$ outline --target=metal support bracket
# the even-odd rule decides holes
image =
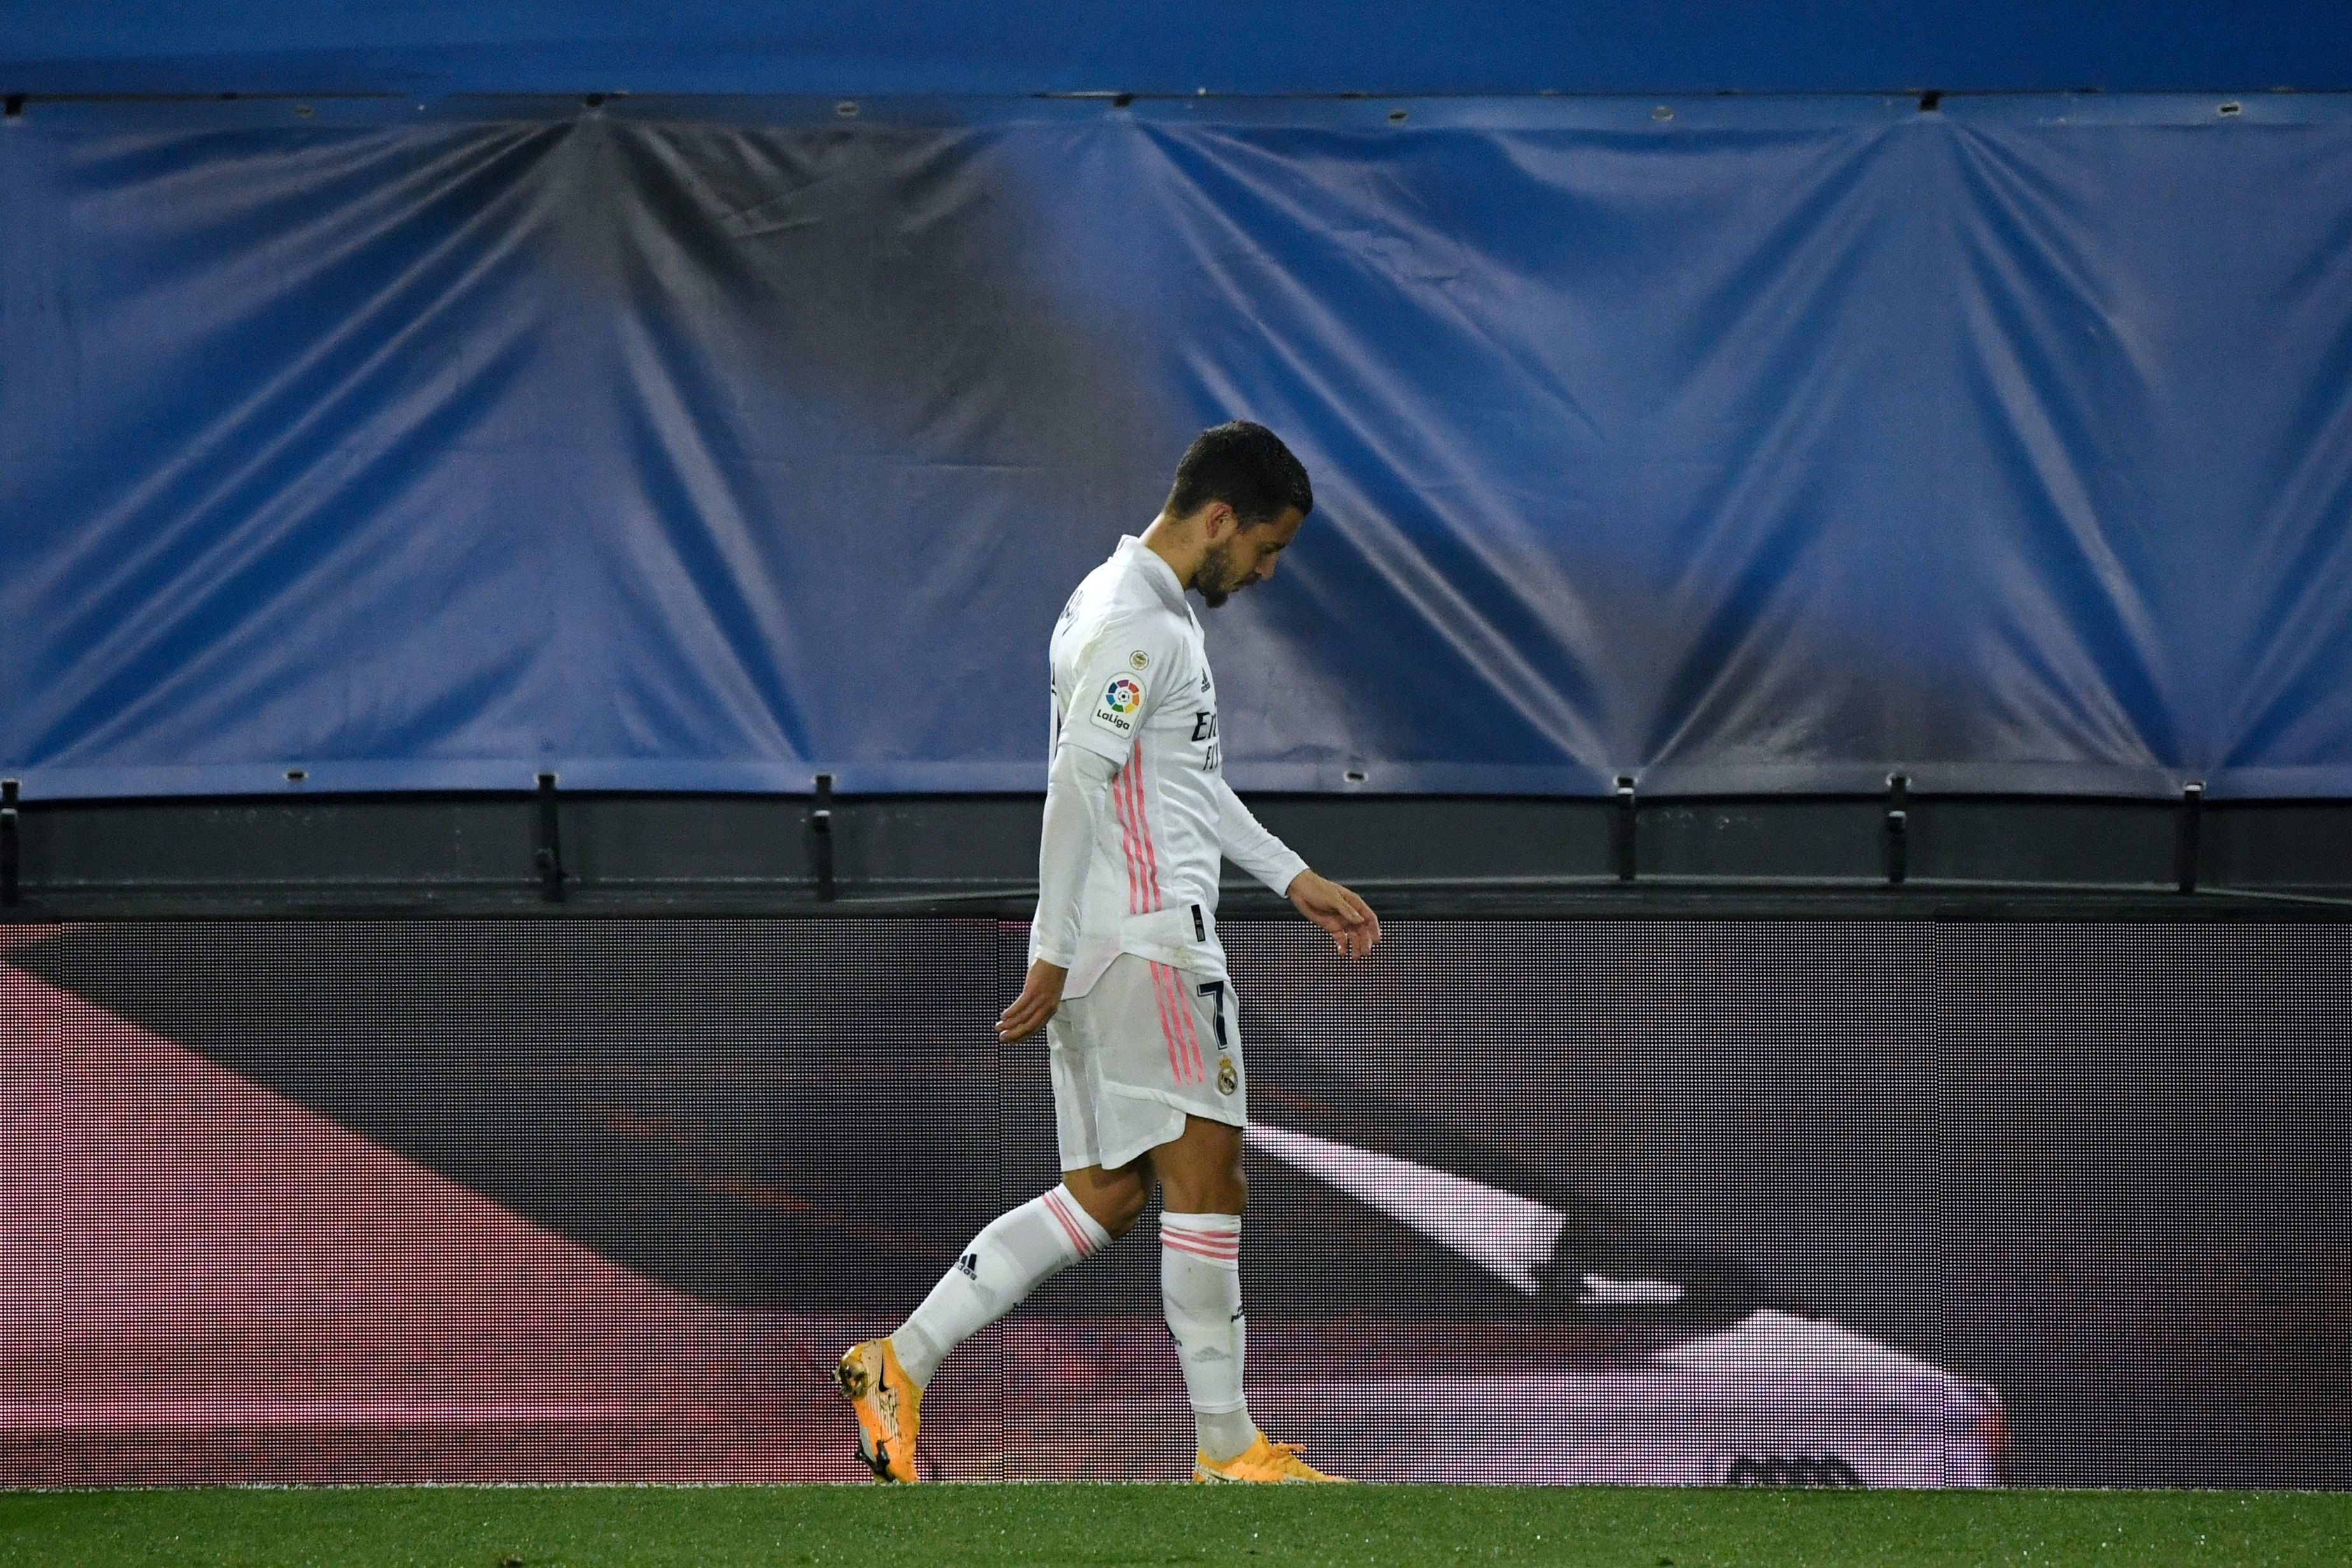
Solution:
[[[537,807],[532,860],[541,881],[541,898],[547,902],[564,902],[566,875],[562,863],[557,795],[557,776],[552,773],[537,774]]]
[[[814,775],[814,789],[807,819],[808,832],[812,835],[811,852],[818,899],[829,903],[836,898],[835,848],[833,834],[834,776],[828,772]]]
[[[1895,773],[1888,776],[1888,792],[1885,821],[1885,876],[1889,885],[1901,885],[1907,878],[1908,781],[1906,774]]]
[[[2193,894],[2197,888],[2201,843],[2201,819],[2205,785],[2200,781],[2192,781],[2184,786],[2177,825],[2175,852],[2175,875],[2178,890],[2183,894]]]
[[[20,901],[19,780],[10,779],[0,781],[0,906],[15,907]]]
[[[1620,775],[1616,780],[1615,800],[1617,808],[1612,825],[1612,847],[1617,879],[1622,883],[1633,883],[1636,877],[1636,792],[1634,778]]]

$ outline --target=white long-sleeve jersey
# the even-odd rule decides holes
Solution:
[[[1040,900],[1029,955],[1068,968],[1064,997],[1082,997],[1119,953],[1127,952],[1223,978],[1226,969],[1214,923],[1221,859],[1227,857],[1277,893],[1286,891],[1306,862],[1256,821],[1223,779],[1214,689],[1200,627],[1171,567],[1131,535],[1078,586],[1062,613],[1051,641],[1053,752],[1040,867]]]

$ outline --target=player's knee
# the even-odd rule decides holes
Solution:
[[[1204,1177],[1185,1194],[1169,1194],[1170,1207],[1193,1211],[1240,1216],[1245,1211],[1248,1194],[1247,1181],[1237,1162],[1231,1169],[1203,1174]]]
[[[1105,1206],[1108,1212],[1096,1217],[1114,1239],[1122,1238],[1135,1227],[1146,1206],[1146,1197],[1139,1182],[1132,1190],[1122,1188],[1105,1195]]]
[[[1136,1225],[1147,1203],[1146,1184],[1139,1178],[1126,1180],[1103,1180],[1087,1184],[1082,1190],[1074,1188],[1074,1194],[1091,1218],[1115,1239],[1122,1237]]]

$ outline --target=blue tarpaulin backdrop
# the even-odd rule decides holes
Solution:
[[[1209,617],[1234,779],[1244,789],[1594,792],[1628,772],[1650,792],[1877,789],[1897,769],[1925,789],[2352,795],[2352,113],[2331,99],[2268,97],[1963,99],[1286,101],[733,103],[32,105],[0,134],[0,766],[35,797],[279,789],[522,788],[546,768],[574,788],[801,789],[821,769],[852,790],[1037,789],[1043,782],[1045,632],[1075,579],[1151,515],[1188,435],[1233,414],[1272,423],[1308,463],[1322,504],[1275,581]]]
[[[1483,0],[1454,5],[1408,0],[0,0],[0,93],[400,93],[505,92],[1027,94],[1041,91],[1295,93],[1776,92],[2352,89],[2352,9],[2333,0]]]

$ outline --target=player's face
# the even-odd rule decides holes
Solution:
[[[1209,549],[1193,585],[1210,608],[1219,607],[1234,592],[1272,577],[1280,554],[1294,539],[1303,521],[1303,513],[1288,507],[1273,521],[1255,528],[1240,528]]]

